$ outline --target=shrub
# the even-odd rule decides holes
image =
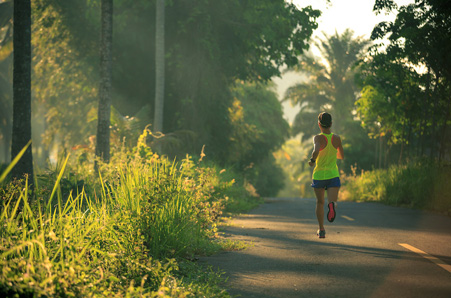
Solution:
[[[440,211],[448,211],[451,207],[451,184],[448,183],[451,176],[451,166],[444,164],[433,163],[426,161],[417,161],[401,166],[392,166],[388,169],[363,172],[358,176],[354,173],[351,175],[342,177],[344,186],[341,195],[341,199],[348,199],[356,201],[380,201],[387,204],[399,206],[407,206],[415,208],[421,208]]]
[[[2,208],[0,212],[0,296],[38,296],[56,297],[65,296],[87,297],[95,296],[136,297],[184,297],[191,293],[200,294],[213,292],[220,298],[228,295],[212,284],[218,283],[218,273],[203,274],[209,286],[197,286],[192,283],[201,283],[201,278],[177,279],[187,275],[179,268],[180,260],[219,247],[211,241],[216,232],[216,223],[229,193],[233,193],[233,182],[221,179],[216,168],[201,166],[188,156],[180,162],[170,161],[155,154],[146,146],[135,150],[118,152],[109,165],[101,164],[99,177],[87,169],[80,173],[72,168],[85,169],[82,163],[67,170],[69,158],[61,162],[57,168],[60,172],[50,171],[41,177],[33,194],[28,190],[28,181],[14,181],[2,188]]]

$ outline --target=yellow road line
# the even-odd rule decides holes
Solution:
[[[341,217],[348,220],[349,221],[354,221],[354,219],[345,215],[342,215]]]
[[[397,243],[401,246],[411,251],[416,253],[429,260],[437,265],[441,267],[450,273],[451,273],[451,265],[447,264],[441,260],[435,257],[430,255],[427,253],[408,244],[402,243]]]

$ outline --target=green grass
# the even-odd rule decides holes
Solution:
[[[425,161],[420,161],[401,166],[392,166],[388,169],[363,172],[359,175],[353,175],[344,177],[344,185],[342,192],[341,199],[357,201],[377,201],[391,205],[446,212],[451,209],[451,185],[449,182],[451,178],[451,167],[448,165],[433,163]]]
[[[255,197],[249,196],[251,197],[247,197],[235,198],[233,197],[228,199],[226,207],[224,211],[228,214],[234,214],[245,213],[255,208],[263,203],[265,201],[260,197]]]
[[[197,164],[189,157],[179,162],[171,161],[153,154],[149,149],[142,146],[134,151],[124,151],[115,155],[109,165],[101,165],[100,175],[96,175],[84,165],[70,164],[69,158],[62,160],[54,170],[50,170],[40,176],[33,195],[28,188],[28,181],[5,183],[10,166],[1,176],[2,204],[0,211],[0,296],[90,297],[94,296],[137,297],[230,297],[221,287],[221,273],[208,270],[190,261],[197,255],[211,254],[223,249],[243,249],[242,243],[218,239],[217,225],[223,209],[229,201],[237,202],[242,197],[245,201],[249,196],[243,187],[223,177],[217,168]]]

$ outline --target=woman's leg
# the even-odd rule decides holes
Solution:
[[[328,187],[327,190],[327,195],[329,204],[328,205],[329,211],[327,217],[328,215],[328,220],[329,222],[333,222],[336,216],[336,204],[338,199],[339,187]],[[333,207],[332,205],[331,203],[333,203]]]
[[[329,204],[330,202],[334,202],[336,203],[338,199],[338,195],[340,187],[328,187],[327,190],[327,195]]]
[[[314,190],[316,197],[316,214],[319,225],[320,230],[324,230],[324,207],[325,199],[324,197],[325,193],[325,189],[323,188],[314,188]]]

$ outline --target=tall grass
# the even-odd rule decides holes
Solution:
[[[376,170],[363,172],[359,175],[354,174],[349,176],[344,176],[344,186],[342,190],[341,199],[359,201],[378,201],[392,205],[448,212],[451,208],[451,185],[449,182],[451,178],[451,166],[425,161],[417,161],[406,165],[398,166],[393,166],[384,170]]]
[[[0,217],[1,259],[0,293],[10,297],[14,294],[42,296],[71,296],[112,295],[120,292],[134,294],[134,287],[129,287],[134,283],[155,291],[167,276],[167,271],[161,263],[148,257],[145,246],[131,216],[114,210],[114,204],[108,203],[108,196],[102,195],[102,203],[94,202],[82,191],[77,197],[70,196],[62,206],[61,192],[56,191],[57,183],[46,206],[41,206],[38,199],[36,205],[31,205],[26,180],[24,187],[11,195],[4,206]],[[55,207],[50,204],[55,193],[57,193],[59,204]],[[166,266],[172,266],[170,261]]]
[[[0,296],[25,295],[55,297],[63,296],[90,297],[94,296],[141,297],[180,297],[208,293],[213,297],[228,297],[227,293],[220,290],[212,290],[212,286],[202,287],[193,275],[181,272],[178,260],[210,250],[215,244],[209,238],[216,233],[216,222],[232,184],[220,179],[215,169],[197,166],[189,156],[181,162],[169,161],[141,148],[139,152],[118,154],[110,165],[101,165],[101,175],[96,176],[85,172],[82,187],[68,193],[62,189],[61,183],[67,170],[68,157],[61,163],[59,173],[52,176],[53,188],[43,179],[32,196],[28,188],[28,181],[7,185],[0,217]],[[206,277],[203,271],[201,280],[217,280],[217,273],[211,273]],[[6,178],[7,171],[1,177]]]

